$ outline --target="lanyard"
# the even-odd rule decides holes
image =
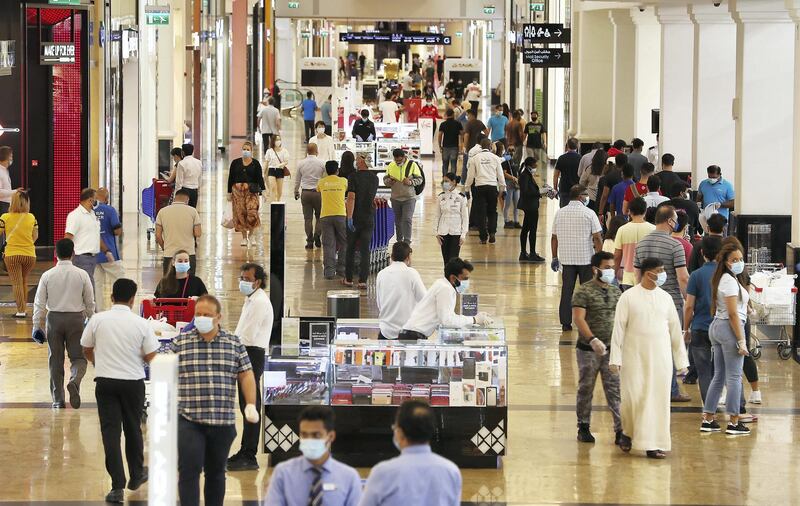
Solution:
[[[184,283],[184,285],[182,293],[181,298],[185,298],[185,296],[188,284],[189,279],[191,275],[188,275]]]

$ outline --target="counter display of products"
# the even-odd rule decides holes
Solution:
[[[348,140],[334,142],[334,150],[338,162],[341,163],[341,158],[344,152],[350,150],[356,157],[364,155],[369,167],[375,167],[375,142],[362,142],[351,139],[346,139]]]

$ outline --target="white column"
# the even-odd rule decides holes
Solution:
[[[660,130],[660,154],[671,153],[676,157],[675,170],[679,172],[689,172],[694,165],[692,157],[692,144],[693,136],[691,119],[693,115],[693,87],[694,29],[686,6],[679,7],[658,7],[656,13],[662,26]]]
[[[159,139],[171,138],[175,135],[172,130],[173,106],[175,91],[174,69],[173,64],[174,37],[173,28],[177,20],[170,15],[170,24],[158,26],[157,49],[157,121],[158,135]]]
[[[635,74],[636,48],[635,40],[636,32],[629,9],[613,9],[608,11],[609,18],[613,26],[613,60],[611,77],[612,83],[612,112],[611,139],[624,139],[629,142],[636,134],[635,85],[635,80],[630,78]]]
[[[646,148],[657,144],[656,134],[652,132],[652,110],[660,108],[661,60],[661,26],[658,22],[654,7],[646,7],[643,12],[638,8],[631,9],[632,18],[635,25],[635,48],[634,78],[635,120],[634,130],[635,136],[643,140]]]
[[[569,133],[576,135],[581,142],[610,139],[612,124],[612,83],[611,72],[613,60],[613,27],[608,17],[608,11],[604,10],[574,12],[572,29],[573,45],[571,108],[573,116]],[[552,146],[557,152],[564,146]]]
[[[155,4],[155,2],[141,1],[139,5],[139,58],[138,62],[139,78],[139,136],[138,140],[139,148],[139,189],[125,187],[125,191],[133,191],[137,195],[144,188],[152,184],[152,178],[157,176],[158,159],[157,150],[157,116],[156,112],[157,94],[157,58],[158,50],[156,38],[157,27],[146,23],[145,5],[149,3]]]
[[[694,164],[693,179],[696,184],[707,177],[706,168],[711,165],[720,165],[728,181],[735,182],[735,125],[732,110],[736,89],[736,28],[727,5],[715,7],[710,4],[700,4],[691,6],[691,16],[694,23],[695,48],[694,69],[694,99],[693,132]]]
[[[794,120],[793,131],[793,167],[800,167],[800,38],[796,38],[794,48],[795,65],[794,70],[795,75],[794,80],[794,99],[793,116]],[[792,179],[791,183],[792,193],[791,241],[793,245],[800,244],[800,170],[792,170]],[[795,22],[800,24],[800,0],[787,0],[787,7],[790,7],[790,11]]]
[[[783,0],[737,0],[733,14],[737,27],[736,95],[737,99],[735,137],[735,162],[736,212],[742,215],[788,215],[792,208],[792,168],[794,149],[795,37],[796,27]]]

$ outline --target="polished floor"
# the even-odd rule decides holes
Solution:
[[[736,504],[773,505],[800,503],[795,471],[800,463],[795,446],[800,438],[800,403],[793,387],[800,378],[800,370],[794,361],[781,361],[769,347],[759,362],[764,404],[751,410],[761,416],[750,437],[738,438],[699,434],[700,408],[697,386],[683,387],[693,398],[692,403],[674,406],[672,417],[673,451],[665,461],[652,461],[639,456],[622,454],[613,444],[611,419],[600,386],[596,389],[593,428],[598,441],[594,445],[576,443],[574,406],[577,377],[573,333],[561,334],[557,316],[559,281],[548,265],[518,265],[518,232],[500,230],[496,245],[483,245],[471,234],[461,253],[476,265],[471,289],[481,295],[481,307],[505,320],[510,354],[508,451],[500,470],[463,470],[465,504],[698,504],[709,505]],[[3,309],[0,324],[0,503],[99,504],[111,483],[104,470],[99,424],[93,402],[92,367],[83,383],[84,408],[51,411],[48,387],[47,349],[30,342],[30,322],[14,321],[11,309]],[[210,170],[199,207],[204,225],[198,256],[198,272],[212,292],[223,300],[226,321],[234,327],[242,302],[237,283],[238,265],[246,260],[268,262],[267,212],[257,245],[246,252],[239,245],[240,237],[219,227],[224,204],[223,183],[227,174],[226,163],[219,161],[220,170]],[[301,209],[287,186],[283,194],[288,204],[287,307],[294,315],[322,315],[325,310],[325,292],[341,286],[322,277],[321,251],[305,252]],[[145,240],[147,219],[133,214],[124,216],[123,255],[128,275],[140,283],[142,297],[151,294],[159,278],[161,261],[154,242]],[[428,286],[441,275],[441,257],[432,230],[432,197],[440,188],[429,183],[414,222],[414,264]],[[265,456],[261,456],[261,471],[228,474],[227,504],[255,504],[264,497],[270,476]],[[539,253],[549,255],[549,225],[555,209],[551,202],[541,214]],[[286,121],[285,139],[294,147],[292,167],[303,148],[298,136],[303,123]],[[372,287],[362,299],[362,310],[365,317],[377,315]],[[429,182],[437,177],[439,162],[426,161]],[[145,501],[147,486],[129,496],[129,500]]]

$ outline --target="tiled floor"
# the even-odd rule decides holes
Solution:
[[[732,438],[719,434],[703,436],[699,433],[699,393],[695,386],[685,387],[694,399],[689,405],[675,406],[672,416],[673,452],[666,460],[657,462],[622,453],[612,444],[611,421],[600,386],[596,391],[593,429],[599,441],[592,446],[575,442],[574,400],[577,375],[572,334],[561,334],[557,318],[559,282],[547,265],[519,265],[517,232],[500,230],[497,244],[481,246],[471,235],[461,253],[476,265],[471,289],[481,294],[481,306],[505,319],[510,347],[510,410],[508,452],[500,470],[465,470],[463,499],[471,504],[754,504],[773,505],[798,503],[797,469],[798,398],[793,385],[800,377],[796,363],[779,360],[773,349],[766,349],[759,363],[764,395],[764,407],[751,409],[762,416],[748,438]],[[84,407],[79,410],[51,411],[48,389],[47,350],[29,341],[30,323],[12,320],[10,309],[4,310],[0,322],[0,354],[0,501],[41,502],[52,504],[99,504],[110,484],[104,468],[97,414],[93,406],[92,368],[83,383]],[[256,246],[246,253],[239,245],[239,238],[218,226],[224,206],[223,184],[228,170],[211,170],[200,205],[204,231],[198,256],[198,273],[223,301],[226,321],[235,326],[242,300],[237,288],[238,265],[247,259],[267,263],[267,225]],[[317,315],[325,312],[325,291],[340,286],[322,277],[321,251],[304,251],[301,208],[288,190],[287,308],[294,314]],[[140,283],[143,294],[152,293],[161,269],[154,242],[145,240],[146,217],[124,216],[124,262],[129,275]],[[432,234],[431,209],[435,188],[430,182],[415,219],[414,264],[428,286],[441,274],[440,252]],[[260,472],[229,473],[227,503],[252,504],[264,496],[270,474],[262,455]],[[538,251],[544,254],[554,209],[552,203],[542,213]],[[296,160],[302,149],[298,136],[302,124],[285,120],[286,135]],[[361,302],[366,317],[377,314],[372,288]],[[147,486],[129,497],[138,501],[146,498]],[[427,160],[427,169],[440,164]]]

